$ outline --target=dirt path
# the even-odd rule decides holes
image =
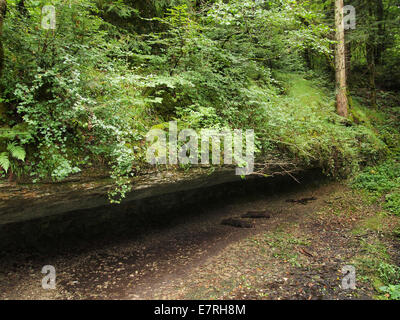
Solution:
[[[341,267],[351,264],[361,249],[357,244],[357,236],[350,232],[359,221],[369,214],[362,208],[363,213],[348,208],[359,203],[347,188],[336,182],[300,191],[271,196],[258,194],[253,197],[238,198],[229,203],[213,205],[209,204],[192,208],[200,213],[167,230],[158,231],[138,239],[134,237],[115,240],[106,238],[89,246],[78,242],[74,247],[62,252],[41,252],[21,253],[0,261],[0,299],[230,299],[318,299],[367,298],[373,296],[373,287],[359,283],[356,291],[341,290]],[[256,227],[252,229],[243,229],[220,225],[221,219],[238,216],[248,211],[266,209],[272,212],[271,219],[255,219]],[[55,290],[44,290],[41,286],[41,270],[44,265],[54,265],[57,273],[57,286]],[[287,202],[288,199],[312,198],[317,199],[306,203]],[[371,215],[376,208],[370,207]]]

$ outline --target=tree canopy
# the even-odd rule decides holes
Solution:
[[[0,162],[2,178],[38,181],[49,179],[60,181],[83,170],[106,170],[115,181],[116,189],[109,194],[112,200],[129,191],[129,178],[145,170],[146,133],[154,127],[166,128],[171,120],[177,121],[180,128],[235,128],[256,130],[257,159],[285,159],[300,166],[319,166],[328,174],[338,177],[348,174],[363,164],[380,159],[397,146],[398,132],[387,125],[398,112],[398,92],[400,85],[400,53],[399,6],[396,0],[357,0],[352,3],[356,10],[356,29],[346,31],[346,62],[348,87],[344,93],[349,100],[349,116],[347,120],[336,114],[335,101],[335,1],[279,0],[258,1],[252,0],[207,1],[175,0],[80,0],[24,0],[1,0],[0,6],[1,45],[0,50]],[[48,28],[50,14],[42,8],[51,4],[55,9],[55,28]],[[381,120],[371,120],[372,113]]]

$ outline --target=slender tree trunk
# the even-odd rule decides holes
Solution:
[[[336,98],[337,112],[340,116],[347,117],[348,115],[348,105],[346,77],[346,59],[345,42],[345,38],[343,18],[343,0],[335,0],[335,13],[336,35],[336,42],[337,40],[335,57],[336,81]]]
[[[348,81],[349,79],[350,74],[351,70],[351,61],[352,57],[351,44],[350,42],[346,44],[346,49],[345,47],[346,53],[346,77]]]
[[[376,83],[376,67],[375,60],[376,48],[374,44],[373,46],[373,39],[369,39],[366,47],[367,53],[366,52],[367,57],[367,61],[369,72],[369,81],[370,97],[370,101],[371,105],[373,108],[377,108],[377,104]]]
[[[0,0],[0,76],[2,75],[4,64],[4,53],[2,39],[2,31],[3,23],[5,16],[7,7],[7,3],[6,0]]]
[[[384,37],[385,31],[385,24],[384,22],[385,18],[385,14],[383,2],[382,0],[376,0],[376,14],[378,25],[378,41],[379,45],[376,46],[375,61],[376,64],[381,65],[383,64],[382,57],[385,50],[386,45]]]
[[[311,51],[310,49],[305,49],[304,56],[306,63],[308,69],[311,70],[313,66],[312,62]]]
[[[377,108],[376,89],[376,60],[378,48],[377,41],[379,41],[379,36],[376,35],[375,32],[370,32],[366,45],[366,55],[369,74],[369,79],[370,99],[370,103],[373,108]],[[371,18],[371,21],[375,22],[374,13],[376,8],[375,7],[376,3],[369,3],[369,14]]]

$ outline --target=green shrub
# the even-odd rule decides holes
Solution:
[[[389,212],[396,215],[400,215],[400,162],[394,158],[375,166],[366,168],[364,171],[356,176],[351,183],[354,188],[365,190],[371,194],[375,200],[377,198],[385,197],[385,202],[382,206]]]
[[[380,262],[378,269],[380,278],[385,285],[396,284],[400,283],[400,267],[398,267],[394,265],[382,262],[381,264]]]
[[[129,191],[129,178],[143,167],[146,148],[144,137],[151,127],[176,119],[181,127],[254,129],[259,159],[288,159],[300,167],[320,167],[328,175],[336,177],[348,176],[362,165],[382,159],[388,151],[383,139],[368,119],[371,115],[363,110],[355,114],[364,121],[344,123],[342,118],[336,115],[334,93],[328,77],[305,71],[304,51],[310,51],[315,58],[331,58],[331,30],[321,14],[313,10],[305,3],[288,0],[257,3],[251,0],[213,1],[202,8],[201,14],[195,11],[192,1],[178,0],[149,1],[145,4],[129,6],[125,1],[100,1],[84,0],[72,3],[56,2],[57,30],[40,29],[41,9],[46,1],[28,1],[24,3],[27,14],[22,14],[17,1],[10,1],[3,29],[4,68],[0,83],[0,135],[1,163],[37,181],[49,178],[59,181],[88,167],[106,168],[116,184],[109,196],[113,201]],[[26,150],[26,157],[10,157],[6,149],[9,142]],[[397,136],[388,128],[385,139],[394,145]],[[140,16],[140,12],[145,12],[146,19]],[[377,124],[386,122],[379,118]],[[372,116],[382,117],[379,112]]]
[[[366,168],[363,172],[358,175],[352,182],[353,187],[366,190],[375,194],[378,196],[381,196],[390,192],[395,189],[400,187],[400,163],[392,159],[387,161],[386,161],[379,165]]]
[[[396,215],[400,215],[400,192],[398,191],[396,191],[386,196],[386,203],[384,204],[384,208]]]
[[[390,299],[395,300],[400,300],[400,285],[390,285],[388,286],[382,286],[380,289],[382,292],[388,294]]]

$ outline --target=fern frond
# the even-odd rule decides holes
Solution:
[[[2,167],[5,171],[6,172],[7,172],[10,166],[10,162],[8,157],[8,153],[6,152],[4,152],[0,154],[0,167]]]
[[[26,153],[23,147],[19,146],[14,143],[9,143],[7,146],[7,150],[10,152],[12,157],[17,159],[20,160],[24,161],[26,156]]]

